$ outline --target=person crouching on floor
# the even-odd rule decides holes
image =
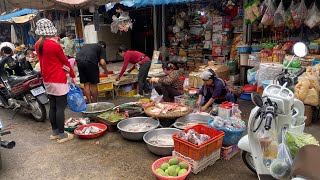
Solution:
[[[199,95],[197,103],[197,107],[201,107],[200,110],[202,112],[206,111],[211,107],[213,103],[220,104],[225,101],[226,101],[227,89],[225,83],[221,79],[217,77],[215,72],[211,69],[204,71],[201,75],[201,77],[204,83],[198,93]]]
[[[159,95],[163,95],[163,98],[164,102],[173,102],[175,96],[179,96],[183,94],[183,82],[180,77],[180,73],[176,70],[174,70],[174,65],[170,64],[164,64],[163,66],[163,70],[166,75],[165,77],[161,78],[151,78],[150,81],[151,83],[155,83],[154,84],[155,89]]]

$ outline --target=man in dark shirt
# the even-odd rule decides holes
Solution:
[[[87,98],[88,102],[91,103],[97,102],[98,90],[97,85],[100,81],[99,76],[100,72],[99,71],[99,64],[103,69],[105,74],[107,74],[106,59],[106,53],[105,49],[106,47],[106,43],[102,41],[101,41],[96,44],[85,44],[77,54],[76,56],[76,60],[78,65],[78,69],[80,78],[80,83],[84,83],[84,93]]]

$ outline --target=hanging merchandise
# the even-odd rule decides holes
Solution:
[[[100,16],[98,11],[95,11],[93,15],[93,21],[94,23],[95,31],[99,31],[100,29]]]
[[[262,16],[265,12],[267,8],[267,2],[270,0],[265,0],[260,4],[259,11]]]
[[[307,15],[308,11],[307,6],[306,8],[305,2],[306,1],[302,0],[297,8],[293,10],[292,15],[294,23],[296,28],[300,28],[304,21]]]
[[[314,1],[313,5],[309,11],[308,9],[308,13],[306,18],[304,22],[310,29],[314,28],[318,23],[319,25],[320,19],[320,13],[318,8],[317,7],[315,2]]]
[[[293,10],[297,8],[298,7],[298,3],[296,6],[294,2],[295,1],[291,1],[291,3],[289,7],[285,13],[285,22],[286,26],[290,29],[293,29],[295,25],[294,24],[293,18],[292,15]]]
[[[261,24],[268,26],[273,24],[274,22],[273,15],[274,17],[275,12],[275,8],[272,2],[272,0],[268,0],[267,5],[267,6],[266,10],[262,17]]]
[[[283,1],[281,0],[279,5],[274,15],[274,26],[277,28],[283,28],[285,24],[285,12],[283,4]]]
[[[112,17],[113,21],[111,24],[111,32],[116,33],[119,31],[128,32],[129,29],[132,29],[132,21],[130,17],[129,18],[129,13],[127,12],[122,11],[121,9],[116,9],[117,15],[113,15]],[[116,16],[119,15],[119,17]]]
[[[249,3],[245,5],[245,17],[248,24],[255,22],[259,17],[260,19],[260,14],[261,16],[259,9],[259,1],[257,0],[254,1]]]

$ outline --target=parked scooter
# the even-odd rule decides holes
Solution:
[[[13,61],[12,56],[5,56],[0,59],[0,106],[7,108],[13,109],[18,111],[22,110],[23,112],[31,114],[33,118],[37,121],[45,121],[47,112],[46,114],[45,104],[47,104],[49,100],[46,94],[46,91],[42,84],[42,79],[37,74],[33,74],[22,76],[9,75],[5,69],[5,64],[9,62],[9,63]]]
[[[304,104],[299,100],[294,98],[294,94],[287,87],[288,81],[283,83],[279,81],[280,85],[271,85],[267,86],[263,93],[262,97],[256,93],[252,93],[252,100],[256,106],[250,113],[248,124],[248,135],[244,136],[239,142],[238,145],[242,152],[242,158],[245,164],[250,170],[258,175],[260,179],[271,176],[269,168],[271,159],[266,158],[264,143],[261,134],[265,134],[274,135],[273,143],[280,144],[282,140],[282,130],[285,128],[289,130],[295,128],[292,121],[295,117],[297,119],[304,116]],[[294,53],[302,57],[307,54],[307,47],[295,49],[299,51],[303,50],[305,52]],[[272,149],[269,149],[268,156],[278,152],[276,147]],[[288,76],[286,74],[282,80],[288,80],[293,83],[295,81]],[[303,132],[304,126],[298,130]]]
[[[9,131],[11,128],[9,126],[5,127],[2,126],[2,123],[0,119],[0,145],[2,148],[11,149],[16,145],[15,141],[10,141],[2,140],[2,137],[6,135],[11,134],[11,131]],[[0,169],[2,169],[1,154],[0,152]]]

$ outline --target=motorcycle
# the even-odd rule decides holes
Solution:
[[[9,65],[10,69],[10,75],[22,76],[35,74],[40,76],[40,72],[33,70],[32,65],[27,61],[26,57],[27,51],[29,49],[26,49],[12,56],[12,58],[15,60]]]
[[[2,140],[1,137],[12,133],[10,132],[12,131],[8,131],[12,128],[9,127],[10,125],[6,127],[3,127],[1,121],[0,122],[0,146],[7,149],[11,149],[15,147],[16,144],[15,141],[10,141]],[[2,169],[1,154],[0,152],[0,169]]]
[[[262,97],[256,93],[252,93],[252,100],[256,107],[251,110],[248,123],[248,135],[242,137],[238,143],[238,147],[242,150],[241,155],[245,165],[254,173],[258,175],[259,179],[266,177],[270,177],[270,160],[267,160],[264,156],[263,144],[258,137],[264,132],[275,135],[275,143],[280,144],[282,139],[282,133],[283,129],[292,130],[296,131],[298,133],[302,133],[304,130],[304,126],[298,128],[292,124],[294,124],[294,119],[298,119],[300,117],[304,117],[304,104],[299,100],[294,98],[294,94],[288,89],[293,86],[297,79],[297,76],[301,75],[305,70],[304,68],[295,75],[290,74],[286,69],[277,79],[280,85],[272,84],[267,86],[263,93]],[[303,56],[307,54],[306,50],[305,53],[296,53]],[[300,48],[297,50],[304,50],[307,48]]]
[[[31,114],[31,115],[36,121],[41,122],[45,120],[47,112],[46,113],[45,104],[49,102],[44,86],[43,86],[41,77],[37,74],[33,73],[22,76],[11,75],[10,76],[5,67],[5,63],[10,67],[16,63],[12,56],[8,56],[0,58],[0,106],[16,111],[13,118],[20,109],[25,113]]]

